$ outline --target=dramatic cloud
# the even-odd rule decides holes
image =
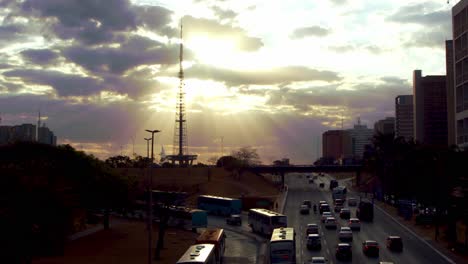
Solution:
[[[176,36],[177,31],[172,28],[171,29],[168,25],[172,22],[172,18],[173,12],[163,7],[157,6],[134,6],[133,9],[137,15],[137,24],[146,28],[151,31],[156,32],[163,33],[163,35]]]
[[[270,70],[244,71],[240,71],[210,67],[206,65],[194,65],[194,66],[186,70],[186,76],[194,76],[194,78],[215,80],[226,83],[226,84],[231,86],[246,85],[250,85],[285,84],[293,82],[310,81],[321,81],[332,82],[341,80],[341,77],[336,72],[328,71],[321,71],[300,66],[293,66],[269,69]]]
[[[46,0],[39,1],[27,0],[22,3],[22,11],[31,16],[37,16],[53,24],[53,32],[62,39],[75,39],[88,44],[96,44],[108,42],[113,40],[115,32],[124,32],[136,28],[137,25],[135,13],[131,11],[129,0],[111,0],[105,1],[83,0],[70,0],[66,1]]]
[[[231,10],[229,10],[223,9],[217,6],[210,7],[214,12],[217,17],[221,20],[233,20],[238,14],[235,12]]]
[[[82,77],[77,75],[67,74],[57,71],[46,71],[27,69],[22,70],[16,70],[8,71],[3,73],[4,76],[13,78],[14,77],[18,78],[26,84],[32,84],[51,86],[57,93],[60,96],[88,95],[95,94],[103,90],[103,84],[98,79],[87,77]]]
[[[128,70],[140,65],[161,64],[173,64],[178,61],[179,45],[166,46],[161,43],[154,41],[144,37],[139,37],[135,36],[130,38],[119,47],[113,48],[109,47],[89,48],[78,46],[67,48],[63,51],[63,56],[69,60],[83,67],[91,72],[97,73],[110,72],[116,74],[121,74]],[[186,52],[186,58],[190,59],[192,56],[190,52]]]
[[[57,52],[51,50],[45,49],[29,49],[31,50],[26,50],[21,52],[22,57],[31,63],[40,65],[49,64],[53,63],[59,56]]]
[[[292,33],[291,38],[296,39],[312,36],[322,37],[327,35],[330,34],[330,30],[319,26],[312,26],[310,27],[298,28]]]
[[[11,24],[7,25],[0,25],[0,48],[1,48],[8,45],[25,38],[27,37],[24,34],[26,30],[24,26],[23,25],[15,24]]]
[[[202,18],[195,18],[191,16],[184,16],[182,20],[184,24],[184,39],[186,35],[188,39],[195,36],[208,36],[214,38],[225,39],[237,42],[239,49],[246,51],[255,51],[259,49],[264,45],[260,38],[252,37],[248,36],[245,30],[241,28],[232,26],[227,24],[221,24],[214,20]]]
[[[422,3],[405,6],[398,9],[398,11],[386,18],[386,20],[395,22],[404,23],[409,23],[420,24],[426,26],[439,26],[445,24],[449,24],[451,20],[450,19],[450,10],[441,10],[433,11],[434,5],[429,2],[425,2],[427,3]]]
[[[421,29],[405,36],[404,47],[419,47],[440,48],[444,48],[444,40],[451,37],[451,16],[449,10],[434,10],[435,5],[429,2],[422,3],[405,6],[400,8],[393,14],[386,18],[385,20],[404,24],[413,24],[420,25]]]

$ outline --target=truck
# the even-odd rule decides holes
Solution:
[[[343,186],[336,186],[332,191],[332,196],[333,200],[339,199],[346,200],[347,188]]]
[[[374,206],[372,202],[365,200],[361,200],[356,211],[356,216],[362,221],[367,221],[371,222],[373,221],[374,213]]]

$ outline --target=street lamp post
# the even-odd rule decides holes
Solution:
[[[143,138],[146,140],[147,144],[147,156],[146,156],[148,160],[149,158],[149,141],[153,139],[151,138]]]
[[[149,187],[149,202],[148,211],[149,209],[148,216],[148,264],[151,264],[152,260],[152,213],[153,209],[152,188],[152,172],[150,172]],[[160,132],[159,130],[145,130],[150,133],[151,133],[151,140],[152,144],[151,151],[151,162],[149,166],[153,165],[154,159],[154,151],[153,153],[154,147],[154,134]]]

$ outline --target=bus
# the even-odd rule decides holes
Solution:
[[[242,204],[240,199],[238,199],[208,195],[200,195],[197,200],[198,209],[206,210],[209,214],[220,215],[225,215],[225,216],[233,214],[240,214],[242,209]]]
[[[224,255],[225,249],[226,237],[225,233],[223,229],[215,228],[210,228],[208,229],[207,229],[202,233],[200,235],[196,240],[196,244],[210,244],[214,245],[216,263],[222,263],[222,259]]]
[[[336,186],[332,191],[332,196],[333,200],[337,199],[341,199],[346,200],[347,188],[344,186]]]
[[[282,227],[287,227],[287,216],[276,212],[265,209],[256,208],[254,209],[250,209],[248,215],[248,223],[251,228],[253,232],[257,232],[266,235],[271,235],[274,229]]]
[[[358,207],[356,211],[356,216],[362,221],[373,221],[374,213],[374,208],[373,203],[363,200],[361,202],[360,200]]]
[[[215,246],[211,244],[197,244],[189,247],[187,250],[177,262],[177,264],[216,264],[215,251]]]
[[[179,206],[177,207],[169,207],[169,214],[168,212],[169,217],[168,224],[171,226],[176,226],[181,227],[188,230],[193,230],[197,228],[207,228],[207,212],[203,210]]]
[[[294,229],[290,227],[286,228],[280,228],[274,229],[269,243],[270,261],[271,264],[279,263],[283,264],[296,263],[296,235]]]

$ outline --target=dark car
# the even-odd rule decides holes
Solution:
[[[320,214],[321,214],[326,211],[330,212],[330,206],[327,204],[320,204],[319,206],[319,210]]]
[[[302,204],[305,205],[307,205],[310,209],[312,205],[312,204],[310,200],[304,200]]]
[[[362,249],[364,254],[368,256],[378,257],[379,255],[379,246],[377,242],[372,240],[366,240],[366,241],[362,243]]]
[[[335,255],[338,260],[352,260],[352,254],[351,245],[348,243],[339,243],[336,248],[336,252]]]
[[[345,219],[350,219],[351,215],[351,213],[350,209],[346,208],[344,208],[340,210],[340,218]]]
[[[226,223],[230,225],[237,225],[241,226],[242,224],[242,220],[240,215],[233,215],[229,216],[226,220]]]
[[[396,251],[401,252],[403,249],[403,245],[401,237],[397,236],[388,236],[386,240],[386,247],[392,251]]]
[[[309,214],[310,210],[308,206],[303,204],[303,205],[300,206],[300,214]]]
[[[325,187],[324,183],[320,183],[319,186],[320,188],[324,188]]]

